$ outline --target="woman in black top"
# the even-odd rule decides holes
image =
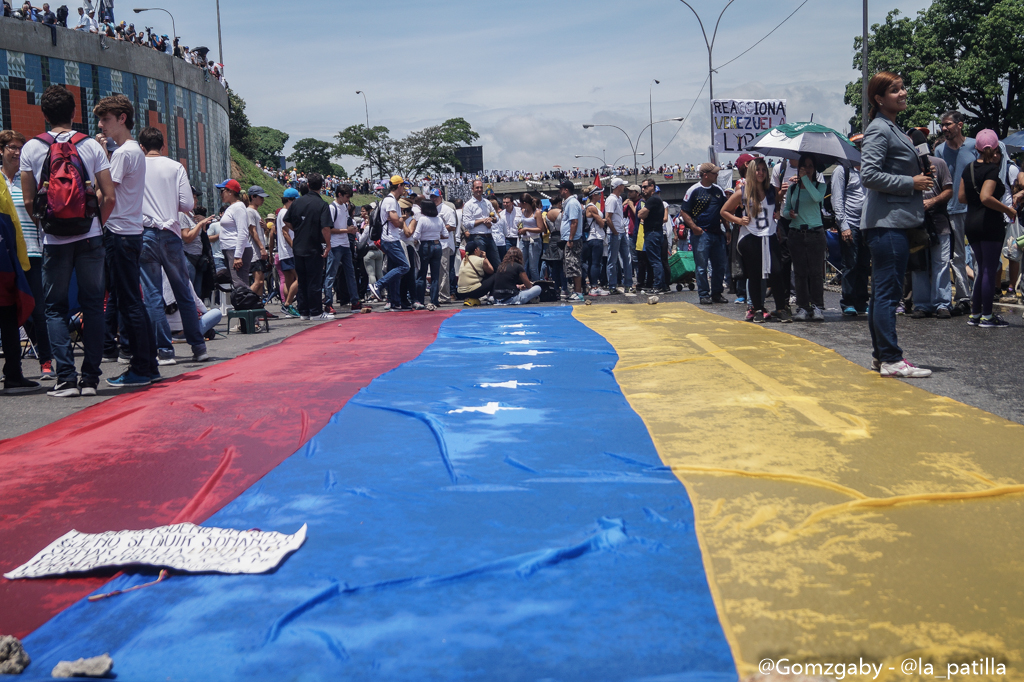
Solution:
[[[965,233],[974,254],[976,263],[971,314],[968,319],[968,325],[992,328],[1009,326],[1007,322],[992,312],[1002,245],[1005,235],[1006,223],[1003,218],[1004,214],[1014,220],[1017,212],[1011,207],[1002,204],[997,197],[1003,196],[1005,187],[1000,176],[1001,153],[996,133],[988,128],[976,134],[976,148],[980,158],[972,163],[964,170],[958,192],[960,202],[966,204],[968,208],[965,224]]]
[[[494,276],[493,285],[493,295],[499,304],[506,305],[525,304],[540,296],[542,290],[539,285],[532,285],[525,271],[522,251],[516,247],[509,247],[503,260]]]

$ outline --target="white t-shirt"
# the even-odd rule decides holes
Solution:
[[[397,200],[392,194],[388,194],[382,201],[379,210],[381,211],[380,216],[384,226],[382,233],[381,241],[390,242],[394,242],[401,241],[404,236],[404,231],[402,227],[397,227],[390,222],[389,215],[392,212],[396,213],[400,221],[402,220],[402,212]]]
[[[605,203],[605,215],[611,219],[611,226],[616,234],[623,234],[626,232],[624,218],[622,202],[621,198],[617,195],[613,193],[606,198]]]
[[[348,228],[349,211],[348,204],[339,204],[336,200],[330,204],[329,209],[334,221],[334,228],[343,230]],[[350,248],[349,239],[349,235],[346,233],[336,234],[332,232],[330,242],[331,248],[341,247],[346,248]]]
[[[146,178],[142,209],[144,226],[169,230],[181,238],[181,228],[179,213],[192,211],[194,204],[194,200],[186,171],[180,163],[167,157],[145,156]]]
[[[143,231],[143,204],[146,185],[146,174],[147,166],[145,156],[139,144],[134,140],[128,139],[111,154],[110,165],[111,178],[115,184],[115,206],[105,225],[110,232],[123,236],[141,235]]]
[[[263,244],[263,235],[262,220],[257,210],[251,206],[246,208],[248,227],[255,227],[255,233],[259,244],[251,244],[253,251],[253,259],[258,260],[261,256],[261,252],[260,248]]]
[[[422,213],[416,217],[416,227],[411,239],[421,242],[430,241],[438,241],[447,238],[444,220],[439,216],[427,216]]]
[[[276,218],[277,230],[277,243],[279,256],[281,260],[290,259],[294,257],[292,246],[285,240],[284,231],[286,230],[284,218],[287,210],[283,208],[278,211]],[[289,234],[292,231],[288,230]]]
[[[110,164],[102,147],[94,139],[90,138],[78,144],[78,153],[94,187],[99,187],[95,177],[99,172],[110,169]],[[38,186],[49,147],[42,142],[34,138],[27,141],[23,147],[20,162],[19,171],[32,173]],[[44,244],[53,245],[65,244],[102,235],[99,217],[93,219],[92,227],[86,234],[68,237],[57,237],[44,233]],[[66,142],[74,132],[66,132],[57,136],[57,142]]]
[[[456,211],[445,203],[441,203],[438,207],[439,216],[443,221],[448,232],[448,236],[445,242],[445,246],[454,252],[455,248],[455,234],[457,230],[458,220]]]
[[[588,209],[592,206],[596,208],[598,213],[600,213],[600,204],[593,203],[587,205],[584,209],[584,224],[589,230],[588,241],[593,240],[605,240],[605,229],[600,224],[597,219],[590,217],[587,213]]]
[[[229,206],[220,220],[220,238],[219,242],[222,250],[228,249],[236,251],[235,257],[241,258],[245,248],[251,247],[248,231],[248,217],[245,205],[239,200]]]

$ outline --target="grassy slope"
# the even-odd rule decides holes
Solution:
[[[282,206],[282,196],[285,188],[261,170],[252,162],[232,147],[231,152],[231,177],[239,181],[243,191],[254,185],[262,187],[269,196],[258,211],[263,217],[274,212]]]

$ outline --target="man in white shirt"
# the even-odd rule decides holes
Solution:
[[[146,182],[146,157],[139,145],[130,135],[134,122],[134,107],[127,97],[119,94],[101,99],[93,109],[101,132],[97,139],[105,146],[108,139],[117,144],[117,148],[110,156],[110,174],[114,184],[116,201],[114,209],[105,223],[104,239],[108,289],[116,293],[117,309],[128,337],[132,355],[128,370],[122,376],[105,380],[113,387],[132,387],[148,385],[159,378],[155,339],[147,311],[141,296],[140,258],[143,241],[142,209]]]
[[[196,304],[193,296],[181,234],[179,213],[189,213],[194,207],[194,198],[185,168],[178,162],[163,155],[164,137],[160,130],[154,127],[147,127],[140,134],[139,142],[145,154],[146,178],[142,212],[144,230],[140,266],[143,295],[155,339],[159,365],[175,364],[170,328],[166,320],[162,270],[165,274],[181,316],[182,329],[193,353],[192,362],[202,362],[209,359],[204,338],[200,329]]]
[[[463,229],[466,234],[484,246],[487,258],[496,270],[501,261],[492,231],[492,226],[496,221],[492,205],[483,195],[483,180],[477,179],[472,182],[472,198],[465,203],[463,209]]]
[[[46,295],[46,322],[52,351],[56,362],[57,383],[47,394],[56,397],[95,396],[100,376],[104,336],[103,306],[104,298],[104,249],[101,225],[115,206],[115,191],[110,172],[110,164],[103,149],[95,140],[74,132],[71,126],[76,107],[74,95],[61,85],[50,85],[40,99],[41,110],[51,128],[44,141],[38,138],[30,140],[23,146],[19,164],[25,208],[44,236],[43,285]],[[33,206],[50,147],[53,141],[74,143],[89,178],[99,191],[99,215],[93,218],[88,231],[83,234],[62,237],[51,234]],[[76,275],[79,301],[82,311],[84,357],[80,382],[76,369],[68,328],[69,299],[68,294],[72,271]]]
[[[451,302],[450,287],[451,278],[450,273],[452,256],[455,250],[456,239],[455,235],[458,223],[457,215],[454,209],[443,201],[440,190],[435,188],[430,193],[429,197],[437,207],[439,216],[444,223],[448,234],[442,243],[442,249],[439,296],[439,300],[444,303]]]
[[[352,311],[357,311],[362,307],[356,284],[354,266],[349,235],[357,233],[351,217],[353,188],[348,185],[339,185],[336,190],[336,199],[328,206],[333,222],[330,239],[330,250],[327,261],[327,269],[324,284],[324,308],[333,314],[333,291],[339,267],[343,270],[347,291],[350,301]]]
[[[514,247],[518,246],[518,229],[517,222],[521,222],[522,218],[522,214],[519,208],[515,206],[512,195],[504,196],[503,203],[503,210],[499,217],[499,222],[502,227],[507,247]]]
[[[605,215],[609,236],[609,251],[607,269],[607,275],[609,286],[615,293],[624,294],[633,285],[631,244],[628,233],[628,227],[624,219],[622,197],[628,182],[620,178],[612,178],[611,183],[611,193],[605,201]]]
[[[398,310],[402,305],[400,289],[402,278],[411,270],[402,241],[404,237],[405,224],[402,217],[402,210],[398,203],[399,199],[404,196],[406,190],[402,176],[396,174],[391,177],[388,185],[389,194],[385,196],[378,208],[383,225],[380,247],[387,257],[389,270],[375,283],[369,284],[369,289],[376,297],[381,298],[380,291],[386,289],[388,293],[388,303],[384,310]]]

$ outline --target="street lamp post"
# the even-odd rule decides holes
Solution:
[[[710,94],[710,100],[714,101],[713,82],[713,75],[714,71],[712,63],[713,48],[722,16],[727,9],[736,0],[730,0],[722,10],[719,15],[713,32],[710,40],[709,40],[701,19],[697,12],[687,0],[679,0],[691,10],[697,19],[701,29],[704,38],[708,53],[708,62]],[[714,162],[714,118],[711,114],[711,145],[709,149],[709,160]]]
[[[355,93],[363,96],[364,102],[364,110],[366,117],[366,125],[367,131],[369,131],[368,114],[368,107],[366,97],[363,91],[360,90]]]
[[[634,172],[635,182],[638,178],[637,157],[643,154],[636,151],[640,140],[644,132],[653,127],[654,124],[673,121],[680,122],[684,120],[684,117],[674,117],[676,118],[665,119],[657,121],[653,121],[643,128],[638,135],[635,144],[625,130],[613,124],[583,124],[583,129],[588,129],[598,127],[613,127],[623,133],[626,137],[634,158]]]
[[[216,0],[217,28],[218,26],[218,44],[219,62],[222,66],[222,70],[223,68],[224,61],[223,54],[221,28],[221,20],[219,2],[221,0]]]
[[[652,101],[653,84],[660,84],[660,80],[653,78],[649,88],[649,120],[651,124],[650,131],[651,158],[653,166],[654,158],[653,131],[653,105]]]
[[[605,150],[602,150],[602,156],[600,157],[595,156],[591,155],[574,155],[575,159],[584,158],[593,158],[602,161],[602,165],[607,165],[605,158]]]

